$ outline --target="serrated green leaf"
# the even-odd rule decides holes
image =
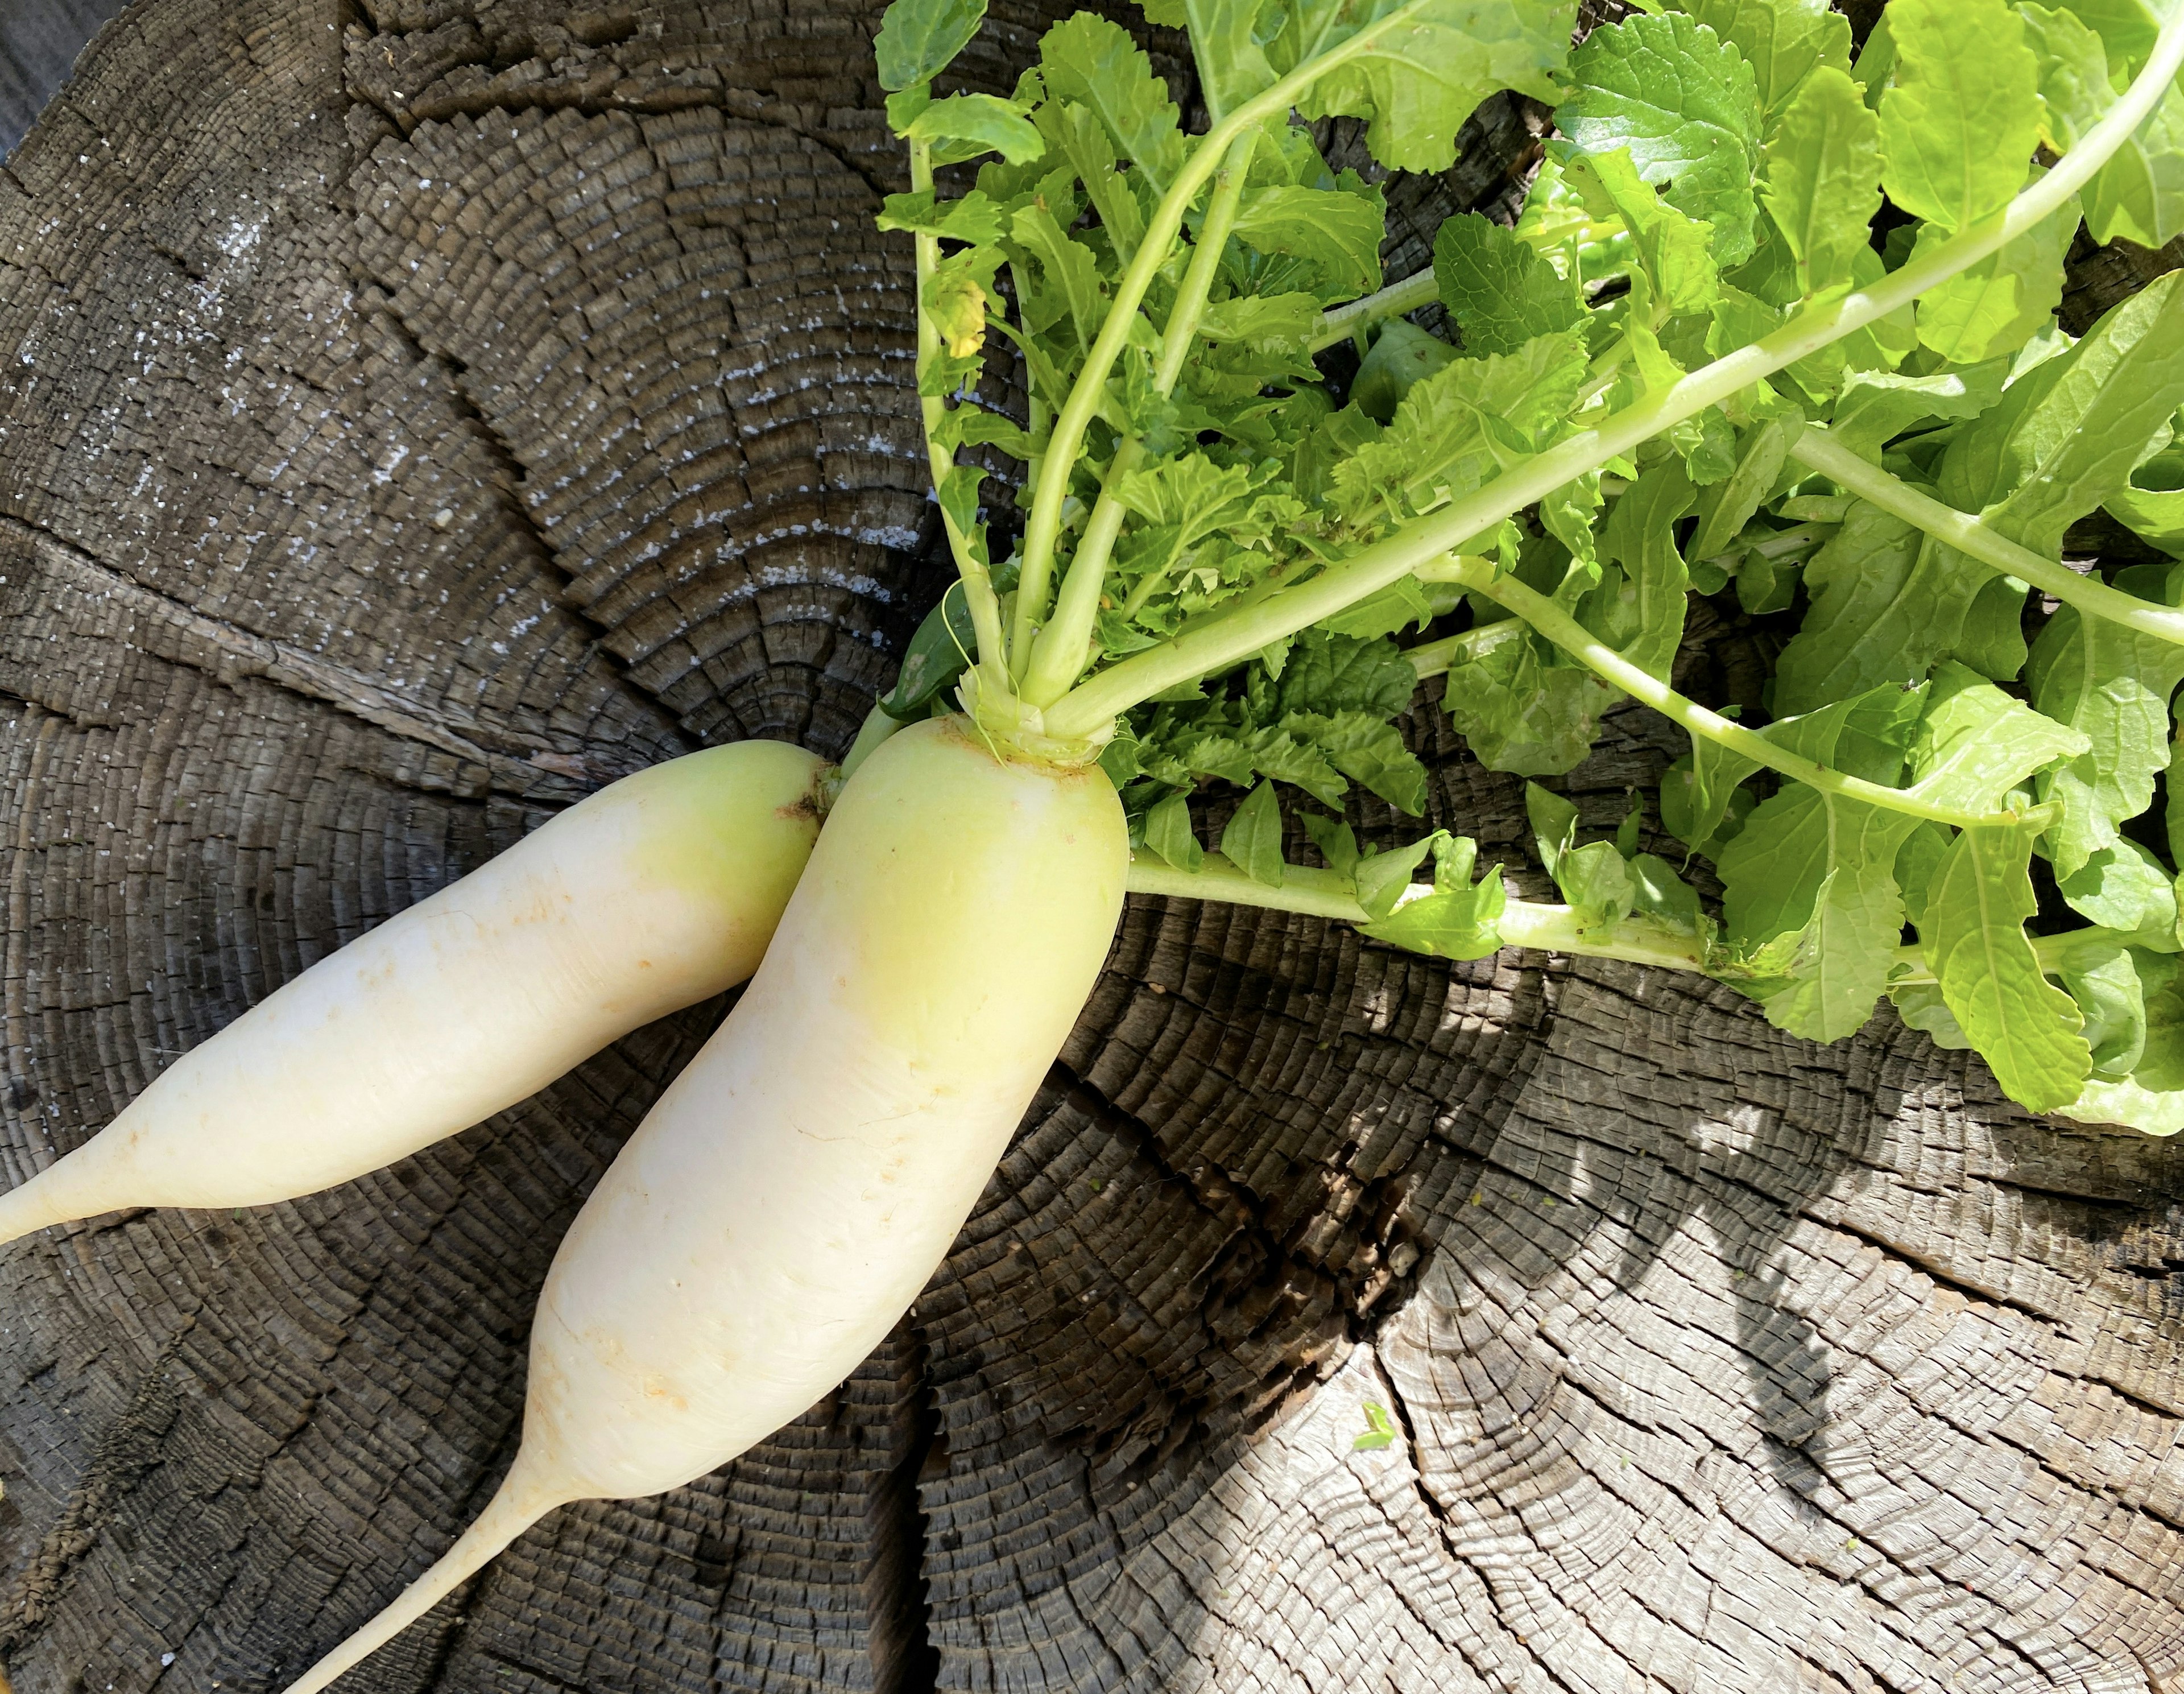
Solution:
[[[1022,164],[1041,158],[1045,144],[1035,126],[1012,103],[983,93],[963,93],[932,102],[908,126],[907,138],[930,146],[935,164],[960,162],[996,151],[1011,164]]]
[[[1403,711],[1417,686],[1417,675],[1410,661],[1390,640],[1355,639],[1309,628],[1300,633],[1280,680],[1278,707],[1281,713],[1306,712],[1332,715],[1350,710],[1365,711],[1384,720]]]
[[[1618,696],[1589,671],[1568,660],[1519,621],[1511,620],[1499,639],[1476,647],[1449,671],[1445,682],[1444,707],[1475,757],[1488,769],[1524,776],[1557,775],[1572,768],[1589,754],[1601,714]]]
[[[1506,459],[1548,445],[1563,430],[1586,373],[1587,357],[1579,331],[1535,339],[1513,356],[1460,359],[1411,388],[1384,433],[1334,468],[1331,490],[1334,505],[1352,523],[1376,516],[1401,521],[1468,492],[1498,473]]]
[[[2152,53],[2160,26],[2159,14],[2147,0],[2062,0],[2066,8],[2095,31],[2105,44],[2113,72],[2126,77],[2134,75]]]
[[[2047,982],[2022,922],[2038,910],[2028,872],[2031,843],[2028,833],[2015,827],[1981,827],[1962,830],[1936,874],[1920,936],[1930,967],[1957,1022],[2011,1098],[2033,1112],[2054,1111],[2076,1101],[2092,1070],[2092,1056],[2081,1030],[2083,1018],[2070,996]]]
[[[1564,0],[1428,0],[1398,28],[1378,34],[1372,47],[1318,78],[1295,104],[1306,119],[1347,115],[1368,120],[1366,142],[1375,160],[1393,170],[1440,171],[1454,162],[1456,132],[1484,100],[1506,88],[1550,103],[1557,97],[1554,79],[1567,60],[1574,8]],[[1296,0],[1278,14],[1279,26],[1264,47],[1274,70],[1284,75],[1342,45],[1402,5],[1404,0]]]
[[[1327,716],[1296,713],[1283,719],[1283,727],[1309,743],[1327,758],[1334,767],[1399,810],[1415,816],[1424,813],[1428,779],[1424,765],[1407,748],[1399,732],[1384,720],[1367,712],[1353,710]]]
[[[1512,354],[1535,337],[1572,329],[1585,320],[1586,311],[1581,298],[1534,248],[1505,228],[1477,214],[1466,213],[1445,220],[1434,241],[1433,265],[1439,297],[1461,332],[1467,353]]]
[[[1962,621],[1962,605],[1985,575],[1948,549],[1930,550],[1928,538],[1905,521],[1861,501],[1852,507],[1840,527],[1808,563],[1803,574],[1812,602],[1803,624],[1778,657],[1772,688],[1774,710],[1786,714],[1804,714],[1884,683],[1915,682],[1924,677],[1937,652],[1947,650]],[[1955,570],[1937,572],[1938,563],[1959,560]]]
[[[2040,113],[2037,61],[2025,43],[2024,22],[2000,0],[1894,0],[1888,10],[1894,53],[1893,83],[1879,104],[1886,166],[1882,181],[1891,200],[1914,215],[1955,231],[1999,209],[2019,192],[2037,140]]]
[[[1324,280],[1321,298],[1329,302],[1368,294],[1381,285],[1379,254],[1384,214],[1378,195],[1325,191],[1298,186],[1277,185],[1246,190],[1241,198],[1234,227],[1234,238],[1256,252],[1288,255],[1307,262]]]
[[[1048,158],[1059,158],[1081,182],[1099,214],[1100,226],[1113,246],[1118,264],[1128,265],[1145,237],[1147,219],[1135,175],[1117,170],[1119,157],[1113,137],[1095,114],[1073,102],[1056,97],[1043,101],[1031,116],[1048,145]]]
[[[932,190],[887,195],[877,222],[882,231],[901,231],[978,244],[989,244],[999,240],[1003,228],[1000,209],[989,196],[975,189],[960,198],[936,203]]]
[[[1017,209],[1013,217],[1011,233],[1014,248],[1035,262],[1037,274],[1020,305],[1026,327],[1041,333],[1060,324],[1067,324],[1080,351],[1089,348],[1106,315],[1107,294],[1096,256],[1089,246],[1071,238],[1046,207],[1033,203]]]
[[[1184,163],[1184,148],[1178,110],[1145,53],[1120,25],[1091,13],[1078,11],[1049,30],[1040,41],[1040,69],[1049,97],[1072,102],[1095,115],[1132,170],[1142,172],[1156,195],[1165,192]]]
[[[2032,703],[2042,714],[2081,732],[2090,739],[2090,749],[2041,778],[2039,799],[2060,805],[2061,815],[2045,839],[2059,878],[2068,880],[2097,853],[2120,842],[2120,824],[2145,810],[2152,799],[2155,777],[2169,764],[2170,701],[2184,677],[2184,647],[2064,605],[2034,643],[2026,678]],[[2139,566],[2118,585],[2160,605],[2184,605],[2184,566]]]
[[[889,92],[900,92],[930,80],[950,63],[975,35],[986,11],[986,0],[894,0],[886,11],[874,43],[880,86]]]
[[[1599,551],[1603,567],[1598,585],[1579,603],[1579,621],[1625,659],[1664,681],[1681,642],[1687,603],[1688,572],[1675,543],[1674,526],[1691,510],[1698,497],[1680,465],[1670,460],[1648,469],[1617,500],[1600,535]]]
[[[2070,10],[2053,10],[2036,3],[2020,3],[2015,9],[2025,25],[2027,44],[2036,55],[2042,105],[2042,141],[2058,155],[2067,151],[2084,131],[2092,126],[2117,96],[2110,82],[2107,51],[2099,36]]]
[[[1253,880],[1272,887],[1280,887],[1284,880],[1283,830],[1279,804],[1272,783],[1262,781],[1253,788],[1224,827],[1220,844],[1223,854]]]
[[[1869,249],[1869,226],[1880,204],[1880,125],[1846,71],[1828,64],[1814,70],[1784,109],[1766,148],[1758,198],[1797,260],[1802,294],[1851,281],[1855,254]]]
[[[1810,72],[1829,66],[1847,73],[1850,68],[1851,31],[1848,18],[1827,8],[1826,0],[1685,0],[1681,7],[1739,50],[1753,70],[1762,111],[1771,117],[1780,113]]]
[[[1592,155],[1627,148],[1645,181],[1666,185],[1668,203],[1713,227],[1713,254],[1723,265],[1736,265],[1754,251],[1754,183],[1758,173],[1760,112],[1754,74],[1740,53],[1697,20],[1680,14],[1656,17],[1639,15],[1593,31],[1571,57],[1567,93],[1556,112],[1557,127]]]
[[[1205,853],[1194,832],[1186,795],[1176,793],[1154,805],[1146,814],[1145,831],[1145,845],[1176,869],[1195,872],[1202,865]]]
[[[1251,344],[1286,346],[1304,343],[1319,327],[1322,309],[1316,296],[1299,292],[1266,296],[1247,295],[1209,304],[1201,316],[1200,334],[1209,342],[1236,341]]]

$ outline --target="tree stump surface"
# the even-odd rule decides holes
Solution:
[[[1318,920],[1136,898],[1078,1029],[949,1261],[887,1346],[799,1422],[715,1475],[658,1498],[564,1508],[342,1687],[348,1694],[983,1690],[1521,1691],[1525,1694],[2184,1689],[2184,1154],[2135,1134],[2027,1118],[1974,1062],[1882,1019],[1832,1048],[1795,1042],[1705,980],[1513,951],[1468,966],[1393,953]],[[878,8],[788,0],[140,0],[103,34],[0,176],[0,852],[5,852],[3,1179],[18,1182],[93,1133],[169,1062],[329,950],[471,868],[601,782],[708,743],[757,735],[842,750],[944,571],[916,423],[908,244],[871,228],[897,173],[870,67]],[[724,1012],[716,1003],[637,1033],[516,1109],[348,1188],[259,1211],[130,1212],[43,1233],[0,1255],[0,1651],[19,1694],[277,1690],[440,1553],[513,1456],[531,1304],[562,1229],[649,1104]],[[1518,784],[1470,761],[1429,689],[1407,733],[1435,772],[1429,823],[1470,832],[1532,892]],[[1415,269],[1440,215],[1513,192],[1538,118],[1507,100],[1484,110],[1456,171],[1397,195],[1390,274]],[[1680,749],[1672,731],[1629,710],[1564,786],[1597,826]],[[968,74],[1004,89],[1061,5],[1001,0]],[[2086,254],[2070,309],[2084,319],[2175,257]],[[1392,1418],[1392,1442],[1355,1451],[1371,1402]],[[1352,820],[1384,841],[1401,820],[1367,801]]]

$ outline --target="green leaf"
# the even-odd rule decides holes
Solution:
[[[1203,865],[1204,851],[1193,830],[1186,794],[1173,794],[1146,812],[1145,838],[1146,846],[1173,867],[1186,872],[1196,872]]]
[[[1780,113],[1810,73],[1825,66],[1847,73],[1850,68],[1851,30],[1848,19],[1830,9],[1825,0],[1685,0],[1682,8],[1739,50],[1754,70],[1759,103],[1770,118]]]
[[[1518,619],[1492,627],[1496,639],[1479,645],[1448,671],[1445,683],[1444,706],[1474,756],[1488,769],[1524,776],[1557,775],[1568,771],[1589,754],[1601,714],[1618,696],[1588,671],[1570,661]]]
[[[1506,892],[1497,864],[1474,885],[1470,880],[1477,845],[1470,838],[1450,839],[1444,832],[1429,839],[1436,852],[1435,892],[1405,902],[1362,930],[1365,936],[1416,952],[1462,961],[1486,957],[1501,948],[1497,922],[1506,908]]]
[[[1579,816],[1575,805],[1565,798],[1534,783],[1527,783],[1525,788],[1526,813],[1542,865],[1551,878],[1558,878],[1562,856],[1574,846]]]
[[[1433,243],[1433,265],[1439,297],[1461,332],[1467,353],[1513,354],[1533,337],[1574,328],[1586,319],[1585,307],[1572,282],[1564,281],[1535,249],[1507,230],[1476,213],[1465,213],[1444,220]]]
[[[1802,714],[1887,683],[1914,683],[1924,677],[1936,655],[1953,644],[1969,599],[1986,573],[1893,515],[1861,501],[1852,506],[1838,530],[1806,566],[1804,578],[1812,602],[1802,626],[1778,656],[1772,687],[1772,708],[1783,714]]]
[[[2131,470],[2168,440],[2171,421],[2184,397],[2184,273],[2170,272],[2110,309],[2081,342],[2012,383],[1999,404],[1959,432],[1940,462],[1936,492],[1945,502],[1979,514],[1988,525],[2037,553],[2056,557],[2068,526],[2127,487]]]
[[[1802,427],[1802,419],[1793,416],[1765,420],[1743,433],[1735,471],[1706,489],[1698,500],[1699,527],[1691,540],[1691,556],[1703,560],[1727,549],[1775,488],[1787,461],[1789,451]]]
[[[1801,293],[1808,293],[1851,281],[1855,254],[1868,249],[1869,227],[1880,203],[1880,126],[1846,71],[1829,64],[1813,70],[1780,115],[1780,124],[1767,144],[1758,198],[1797,260]]]
[[[2125,838],[2092,854],[2077,871],[2059,880],[2059,890],[2071,907],[2098,926],[2125,934],[2147,938],[2140,943],[2159,951],[2176,951],[2178,908],[2175,879],[2147,849]]]
[[[2038,64],[2025,40],[2025,23],[2000,0],[1893,0],[1888,11],[1894,52],[1894,82],[1879,104],[1886,166],[1882,181],[1891,200],[1914,215],[1955,231],[1997,209],[2019,192],[2039,135]]]
[[[1437,832],[1408,845],[1368,855],[1357,863],[1353,875],[1359,905],[1375,920],[1386,917],[1408,889],[1412,873],[1426,855],[1446,839],[1446,832]]]
[[[1912,832],[1899,849],[1894,874],[1904,897],[1907,919],[1914,925],[1923,921],[1927,895],[1934,875],[1953,839],[1953,832],[1939,823],[1928,821]]]
[[[1563,431],[1586,373],[1587,356],[1578,331],[1530,341],[1517,355],[1460,359],[1411,387],[1384,433],[1334,468],[1332,504],[1352,523],[1364,522],[1377,514],[1398,522],[1474,489],[1499,472],[1506,459],[1546,446]]]
[[[1417,382],[1443,370],[1458,358],[1456,349],[1424,330],[1398,318],[1384,324],[1359,367],[1349,389],[1351,400],[1368,415],[1383,424],[1390,421],[1400,403]]]
[[[1791,783],[1758,806],[1718,858],[1729,941],[1747,956],[1769,954],[1739,986],[1761,1000],[1772,1023],[1808,1039],[1836,1040],[1863,1026],[1885,986],[1904,919],[1903,900],[1893,873],[1900,850],[1919,821],[1904,814]],[[1922,702],[1918,694],[1885,687],[1802,718],[1770,726],[1769,738],[1834,769],[1892,784],[1915,734]]]
[[[1353,1451],[1374,1451],[1386,1448],[1392,1444],[1396,1433],[1385,1409],[1375,1402],[1368,1401],[1362,1404],[1368,1424],[1367,1431],[1355,1437],[1351,1445]]]
[[[1249,344],[1286,347],[1306,343],[1318,328],[1322,308],[1315,295],[1297,292],[1271,295],[1245,295],[1209,304],[1201,314],[1199,333],[1207,341],[1216,343],[1234,341]]]
[[[1382,719],[1367,712],[1353,710],[1327,716],[1298,713],[1283,719],[1283,727],[1302,738],[1324,755],[1335,768],[1408,815],[1420,816],[1424,809],[1428,777],[1423,764],[1406,747],[1397,729]]]
[[[2051,619],[2033,645],[2026,678],[2032,703],[2042,714],[2084,733],[2090,749],[2041,779],[2039,798],[2061,805],[2062,816],[2048,832],[2045,845],[2059,878],[2068,880],[2097,853],[2120,841],[2120,825],[2150,805],[2156,776],[2169,765],[2170,700],[2184,677],[2184,647],[2064,605]],[[2159,605],[2184,605],[2184,566],[2137,567],[2117,584]]]
[[[1648,469],[1617,500],[1600,535],[1599,550],[1603,566],[1598,585],[1578,605],[1578,619],[1626,660],[1665,681],[1682,639],[1687,603],[1688,572],[1675,543],[1674,527],[1691,509],[1697,497],[1680,465],[1669,460]]]
[[[1187,25],[1199,78],[1201,98],[1206,101],[1212,122],[1217,124],[1229,112],[1271,85],[1277,78],[1256,33],[1264,0],[1178,0],[1176,24]]]
[[[1752,183],[1758,175],[1760,112],[1753,71],[1740,53],[1708,28],[1683,14],[1629,17],[1619,24],[1594,31],[1571,56],[1568,93],[1555,112],[1557,127],[1591,155],[1627,148],[1645,181],[1668,184],[1669,203],[1714,228],[1714,255],[1724,265],[1739,263],[1754,251]]]
[[[1920,939],[1948,1008],[2009,1096],[2032,1112],[2053,1111],[2075,1101],[2092,1069],[2092,1053],[2081,1030],[2083,1019],[2072,997],[2047,983],[2022,922],[2038,909],[2028,872],[2031,842],[2026,831],[2011,827],[1975,827],[1962,831],[1936,873]]]
[[[1858,371],[1848,373],[1836,398],[1830,426],[1830,437],[1838,445],[1879,463],[1880,448],[1914,426],[1933,420],[1950,421],[1978,416],[1999,400],[2009,360],[1999,358],[1976,365],[1919,376],[1883,371]]]
[[[1642,178],[1627,148],[1592,154],[1569,151],[1566,143],[1549,142],[1549,160],[1560,160],[1563,181],[1599,217],[1617,219],[1627,227],[1635,252],[1659,309],[1674,314],[1700,310],[1714,302],[1719,287],[1713,227],[1668,203]]]
[[[1938,667],[1927,691],[1926,707],[1909,749],[1909,772],[1914,794],[1936,805],[1971,811],[1994,811],[2016,788],[2044,767],[2086,752],[2089,744],[2083,733],[2042,715],[1960,665],[1947,662]]]
[[[1691,753],[1676,761],[1663,777],[1659,792],[1663,827],[1696,851],[1706,850],[1726,822],[1739,784],[1760,767],[1754,761],[1706,738],[1694,737]]]
[[[1001,210],[989,197],[976,189],[959,198],[937,203],[932,190],[887,195],[876,224],[882,231],[902,231],[978,244],[990,244],[1000,240],[1002,231]]]
[[[1507,88],[1547,103],[1557,98],[1554,79],[1568,59],[1574,8],[1566,0],[1429,0],[1397,28],[1379,34],[1373,47],[1319,77],[1295,104],[1306,120],[1346,115],[1369,120],[1365,140],[1375,160],[1391,170],[1433,172],[1445,170],[1454,161],[1456,135],[1467,118],[1490,95]],[[1275,72],[1284,75],[1341,45],[1403,5],[1403,0],[1296,0],[1271,14],[1280,22],[1264,47]]]
[[[1251,790],[1225,827],[1221,839],[1221,851],[1253,880],[1272,887],[1280,887],[1284,880],[1283,832],[1279,807],[1271,782],[1262,781]]]
[[[1391,641],[1351,639],[1313,628],[1301,632],[1281,677],[1279,709],[1283,712],[1314,712],[1331,715],[1347,710],[1363,710],[1384,719],[1403,711],[1417,686],[1417,674],[1401,650]]]
[[[2146,0],[2064,0],[2064,6],[2098,35],[2105,45],[2113,70],[2128,78],[2150,57],[2159,31],[2159,14]]]
[[[1011,103],[987,94],[965,92],[933,102],[908,125],[907,138],[930,145],[935,164],[964,161],[988,152],[998,152],[1011,164],[1022,164],[1042,157],[1045,143],[1031,121]]]
[[[2157,107],[2109,159],[2085,191],[2086,228],[2096,242],[2122,239],[2156,249],[2184,231],[2184,92],[2172,86]]]
[[[1318,627],[1336,634],[1357,638],[1371,638],[1390,635],[1412,623],[1422,628],[1434,616],[1433,605],[1416,577],[1404,577],[1323,621]]]
[[[2049,321],[2064,293],[2065,255],[2081,220],[2075,198],[2053,216],[2009,239],[2000,249],[1919,297],[1914,319],[1919,343],[1953,364],[1971,364],[2015,348]],[[1950,237],[1948,229],[1930,222],[1920,228],[1910,259],[1915,264]]]
[[[2057,154],[2066,152],[2086,130],[2090,129],[2117,97],[2110,83],[2107,51],[2099,36],[2070,10],[2053,10],[2036,3],[2020,3],[2016,8],[2025,26],[2027,43],[2036,57],[2042,105],[2042,142]]]
[[[1946,1004],[1937,984],[1922,983],[1891,987],[1889,995],[1906,1027],[1925,1033],[1936,1047],[1951,1050],[1969,1050],[1972,1045]]]
[[[889,715],[904,722],[924,717],[939,695],[965,671],[978,655],[975,628],[960,583],[952,583],[938,605],[922,621],[908,645],[894,687],[878,703]]]
[[[1069,324],[1080,352],[1090,347],[1106,315],[1107,294],[1095,255],[1089,247],[1068,237],[1048,208],[1034,203],[1017,209],[1012,220],[1011,237],[1015,248],[1037,264],[1037,279],[1021,304],[1026,326],[1039,333],[1062,323]]]
[[[1246,190],[1241,198],[1233,232],[1238,242],[1256,252],[1287,255],[1306,261],[1324,279],[1321,297],[1329,301],[1355,298],[1377,290],[1381,281],[1379,255],[1384,215],[1378,195],[1327,191],[1297,186],[1278,185]]]
[[[1306,833],[1319,850],[1329,867],[1340,875],[1353,875],[1361,858],[1354,832],[1342,819],[1310,811],[1300,814]]]
[[[1169,99],[1166,85],[1153,74],[1150,59],[1118,24],[1082,10],[1048,31],[1040,43],[1042,75],[1050,98],[1071,101],[1095,114],[1133,171],[1142,172],[1156,194],[1164,193],[1183,165],[1185,150],[1176,105]]]
[[[975,35],[986,11],[986,0],[894,0],[887,8],[874,43],[880,86],[884,91],[899,92],[927,81],[947,66]]]

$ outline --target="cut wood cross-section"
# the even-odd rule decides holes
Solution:
[[[887,1346],[800,1420],[712,1477],[659,1498],[564,1508],[341,1688],[359,1694],[981,1690],[1780,1694],[2184,1690],[2184,1150],[2131,1134],[2026,1117],[1974,1063],[1894,1022],[1825,1049],[1788,1039],[1718,984],[1521,952],[1461,966],[1393,952],[1317,919],[1137,898],[1078,1031],[949,1261]],[[139,0],[103,31],[0,176],[1,1177],[18,1183],[92,1134],[168,1062],[325,953],[464,872],[605,780],[708,743],[772,735],[838,755],[946,576],[913,394],[910,243],[872,227],[899,172],[872,66],[878,7],[799,0]],[[715,1003],[638,1033],[515,1110],[348,1188],[243,1213],[133,1212],[51,1230],[0,1253],[0,1651],[17,1694],[277,1690],[444,1551],[514,1453],[530,1307],[561,1231],[625,1136],[722,1013]],[[1457,170],[1394,194],[1389,274],[1414,270],[1440,216],[1517,192],[1540,116],[1505,98],[1474,120]],[[1428,823],[1462,828],[1532,891],[1520,784],[1471,761],[1428,688],[1406,732],[1435,772]],[[1596,822],[1681,750],[1673,731],[1630,710],[1567,786]],[[967,62],[973,82],[1006,90],[1061,5],[1006,0]],[[2087,320],[2160,262],[2086,254],[2067,309]],[[1186,98],[1178,44],[1118,6]],[[1685,663],[1735,667],[1739,632],[1715,625]],[[1392,840],[1396,815],[1363,801],[1352,821]]]

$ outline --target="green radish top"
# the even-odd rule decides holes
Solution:
[[[938,86],[982,24],[983,0],[895,0],[875,47],[911,178],[880,217],[917,249],[919,387],[937,495],[961,578],[915,639],[878,726],[961,709],[996,752],[1104,766],[1161,876],[1359,919],[1379,939],[1463,959],[1520,935],[1633,958],[1680,957],[1750,993],[1780,1027],[1823,1040],[1854,1032],[1884,995],[1939,1042],[1975,1046],[2019,1101],[2165,1133],[2184,1125],[2184,1007],[2176,863],[2184,808],[2158,822],[2184,640],[2184,576],[2164,560],[2103,581],[2059,562],[2071,525],[2103,509],[2162,555],[2184,556],[2184,449],[2170,444],[2184,392],[2184,285],[2165,276],[2074,337],[2055,319],[2074,233],[2158,245],[2184,229],[2184,25],[2136,0],[2090,10],[1996,0],[1895,0],[1855,55],[1848,21],[1802,0],[1657,0],[1571,47],[1572,5],[1529,0],[1147,0],[1148,20],[1189,32],[1200,132],[1127,31],[1082,13],[1050,29],[1012,91]],[[1692,750],[1607,840],[1583,841],[1576,808],[1545,786],[1530,790],[1539,856],[1568,905],[1518,912],[1468,840],[1445,833],[1369,855],[1334,816],[1358,789],[1418,816],[1429,783],[1394,722],[1432,675],[1457,727],[1490,768],[1553,779],[1587,755],[1607,708],[1634,694],[1688,732]],[[1470,110],[1504,88],[1553,104],[1556,128],[1513,227],[1465,213],[1440,228],[1429,272],[1383,276],[1384,187],[1329,162],[1318,118],[1362,119],[1363,148],[1387,171],[1444,170]],[[1693,594],[1758,626],[1772,672],[1701,702],[1670,685]],[[1221,783],[1249,790],[1210,863],[1190,807]],[[1284,804],[1326,869],[1288,864]],[[1649,818],[1687,846],[1680,865],[1642,849]]]

